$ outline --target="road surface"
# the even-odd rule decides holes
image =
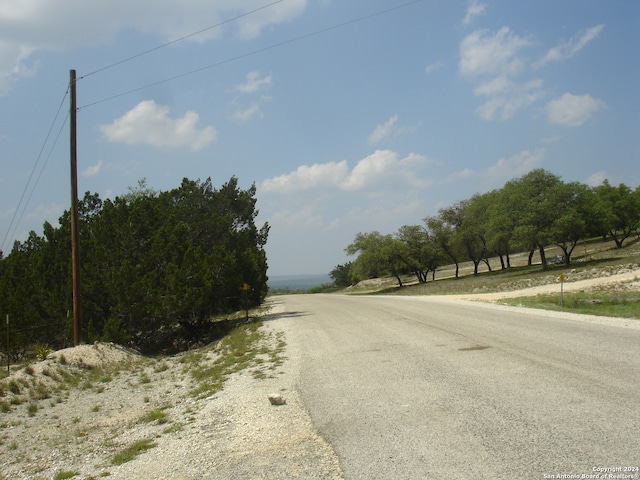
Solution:
[[[640,454],[640,329],[615,324],[608,325],[557,317],[553,313],[511,308],[494,308],[472,302],[431,300],[427,297],[353,296],[337,295],[294,295],[273,298],[282,311],[275,323],[286,331],[289,354],[296,359],[299,392],[318,432],[331,444],[338,456],[346,479],[446,479],[639,478]]]

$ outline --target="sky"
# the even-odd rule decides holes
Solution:
[[[259,226],[268,221],[271,228],[266,248],[270,275],[327,274],[336,266],[354,259],[343,252],[359,232],[395,233],[402,225],[415,225],[453,203],[490,190],[540,167],[563,178],[596,186],[606,179],[612,184],[640,185],[640,125],[640,2],[633,0],[416,0],[94,0],[86,3],[73,0],[0,0],[0,237],[5,255],[32,230],[41,235],[46,221],[54,225],[70,204],[68,93],[70,70],[77,71],[78,190],[113,199],[145,180],[148,187],[164,191],[178,187],[183,178],[210,180],[219,188],[234,175],[244,190],[255,183]]]

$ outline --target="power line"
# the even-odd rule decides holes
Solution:
[[[38,176],[30,194],[22,209],[22,212],[19,217],[18,214],[34,174],[40,161],[55,124],[69,92],[69,89],[67,88],[52,122],[50,126],[45,139],[24,188],[17,206],[2,242],[0,250],[5,251],[5,245],[6,243],[12,228],[15,225],[12,236],[14,235],[21,221],[29,201],[45,166],[60,135],[59,132],[39,175]],[[16,216],[18,218],[16,222]]]
[[[183,73],[117,94],[80,106],[79,110],[90,107],[143,90],[166,83],[210,69],[264,52],[271,50],[305,39],[347,26],[370,19],[371,18],[389,13],[396,10],[408,7],[415,4],[423,2],[425,0],[415,0],[410,2],[399,5],[364,16],[353,19],[287,40],[243,54],[239,55]]]
[[[20,215],[12,233],[11,232],[11,237],[15,237],[16,232],[25,213],[27,207],[30,201],[42,175],[57,143],[66,123],[67,119],[69,118],[69,114],[67,114],[50,149],[48,154],[32,187],[28,197],[22,208],[22,211]],[[30,177],[29,178],[29,182],[35,170],[35,165]],[[20,205],[19,204],[15,212],[19,211]],[[26,191],[26,187],[25,186],[25,192],[23,192],[23,198]],[[10,230],[11,226],[10,224],[9,228]],[[15,213],[14,216],[15,219]]]
[[[69,117],[68,113],[62,124],[45,160],[35,181],[32,188],[30,193],[24,205],[13,232],[12,233],[11,237],[15,237],[16,232],[28,205],[43,173],[57,143]]]
[[[18,228],[37,185],[58,140],[68,117],[65,118],[54,143],[30,192],[26,202],[22,205],[30,183],[37,168],[56,121],[66,97],[70,93],[68,88],[61,101],[55,116],[32,169],[17,206],[14,212],[4,237],[0,246],[0,251],[4,251],[7,239],[14,236]],[[181,37],[153,48],[149,49],[126,58],[88,73],[79,78],[78,80],[91,76],[135,59],[182,41],[252,14],[273,6],[285,0],[278,0],[276,1],[216,24]],[[22,213],[18,214],[22,206]]]
[[[274,2],[263,6],[229,19],[195,32],[142,52],[129,57],[86,74],[79,77],[78,80],[82,79],[130,61],[179,42],[207,31],[221,26],[257,12],[259,11],[273,6],[284,1],[285,0],[278,0]]]
[[[4,251],[8,238],[15,236],[16,232],[36,187],[62,131],[68,117],[66,117],[44,163],[28,196],[26,202],[22,205],[45,148],[66,98],[69,93],[69,89],[67,89],[49,129],[40,151],[26,183],[17,206],[14,212],[6,233],[0,246],[0,251]],[[78,79],[82,79],[117,66],[179,42],[244,17],[273,6],[285,0],[278,0],[274,2],[236,16],[232,18],[176,39],[148,50],[144,51],[88,73]]]
[[[180,74],[92,102],[84,105],[77,110],[97,105],[142,90],[166,83],[251,56],[271,50],[334,30],[341,28],[420,3],[425,0],[415,0],[382,10],[296,37],[272,45],[239,55]],[[56,113],[31,172],[1,245],[3,251],[12,228],[14,236],[33,193],[50,157],[68,117],[64,121],[41,170],[24,205],[22,203],[41,158],[52,131],[69,91],[67,89]],[[277,1],[263,6],[256,9],[169,42],[129,57],[86,74],[78,79],[82,79],[130,61],[160,49],[179,42],[230,22],[280,3],[285,0],[277,0]],[[22,205],[22,214],[17,215]]]

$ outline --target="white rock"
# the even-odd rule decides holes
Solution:
[[[278,394],[270,394],[267,396],[272,406],[273,405],[282,405],[286,404],[286,400],[282,395]]]

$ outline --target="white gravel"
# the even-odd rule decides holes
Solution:
[[[64,472],[76,472],[79,479],[106,477],[116,480],[147,479],[309,479],[330,480],[343,478],[336,456],[330,446],[316,434],[309,417],[296,392],[296,364],[289,359],[274,371],[267,363],[261,366],[269,378],[255,378],[251,370],[233,374],[225,384],[224,389],[210,398],[198,400],[191,394],[192,381],[177,358],[158,360],[146,359],[109,344],[98,344],[57,352],[46,361],[32,366],[30,373],[22,371],[3,381],[7,396],[0,399],[9,403],[12,397],[6,383],[21,379],[46,383],[50,392],[56,383],[42,371],[57,371],[60,352],[64,355],[64,369],[74,369],[80,357],[84,365],[109,365],[127,363],[127,372],[64,392],[53,393],[50,398],[38,401],[39,410],[29,415],[29,403],[12,406],[10,412],[0,413],[0,479],[51,479]],[[146,439],[157,444],[123,465],[113,465],[112,460],[116,454],[137,441]],[[167,423],[143,421],[145,414],[163,409],[167,414]],[[262,328],[270,342],[274,342],[281,333],[266,321]],[[285,405],[271,405],[268,398],[271,393],[281,394],[287,400]]]

